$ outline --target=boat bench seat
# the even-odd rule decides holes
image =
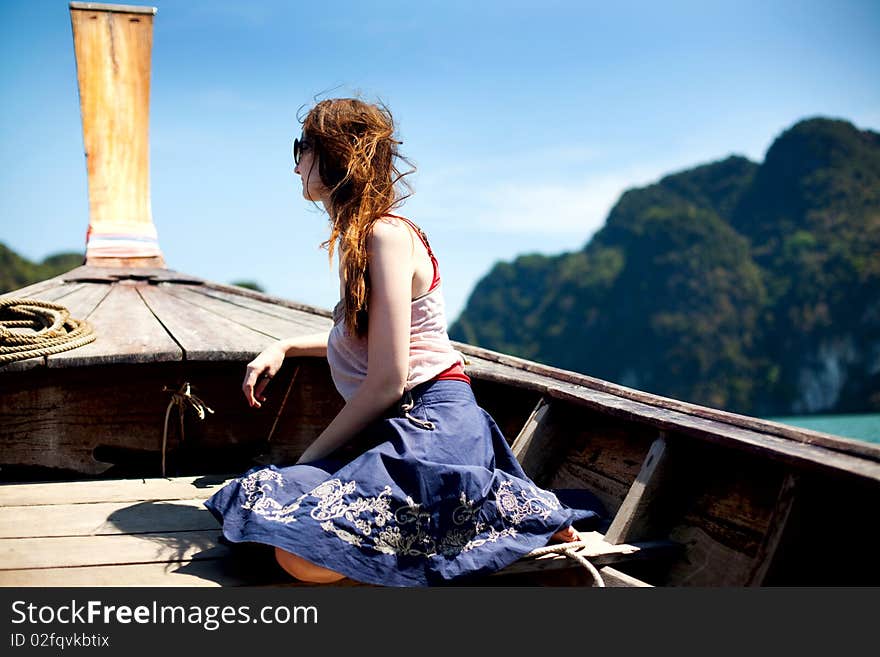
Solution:
[[[598,569],[608,586],[650,586],[609,566],[613,564],[621,564],[636,560],[659,559],[675,556],[682,548],[681,544],[668,540],[657,540],[615,544],[607,542],[603,533],[596,531],[578,531],[580,539],[577,543],[562,543],[553,545],[561,550],[569,546]],[[543,548],[523,557],[505,568],[495,573],[490,577],[501,577],[509,575],[538,573],[544,571],[557,571],[574,568],[583,568],[579,561],[560,552],[543,553]]]

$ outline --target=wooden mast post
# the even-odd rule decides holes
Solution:
[[[89,204],[89,224],[86,240],[86,265],[122,267],[165,267],[152,217],[150,198],[148,124],[153,18],[157,10],[152,7],[72,2],[69,6],[72,23],[88,180]]]

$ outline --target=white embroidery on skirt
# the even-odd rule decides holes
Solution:
[[[388,485],[376,496],[357,497],[348,503],[345,498],[356,491],[357,481],[327,480],[287,505],[282,505],[271,497],[274,484],[283,488],[282,476],[274,471],[265,468],[240,479],[241,485],[247,496],[243,508],[250,509],[268,520],[289,524],[296,521],[294,514],[308,497],[318,498],[309,515],[327,532],[352,545],[370,548],[385,554],[431,557],[439,555],[452,556],[507,537],[515,537],[518,532],[516,527],[531,515],[545,519],[561,507],[557,499],[551,492],[537,490],[531,486],[514,493],[512,481],[502,481],[496,493],[496,506],[501,517],[511,525],[500,530],[477,519],[479,508],[461,492],[458,505],[452,511],[449,518],[453,526],[438,538],[431,531],[431,515],[410,497],[392,513],[391,508],[391,489]],[[332,521],[342,517],[354,526],[356,534],[340,527]]]
[[[242,508],[251,510],[255,513],[267,519],[285,524],[296,522],[293,514],[298,510],[305,495],[299,497],[292,504],[282,505],[269,495],[273,492],[273,484],[277,484],[277,488],[283,487],[283,480],[280,474],[273,470],[267,468],[259,470],[239,479],[240,484],[247,496]]]
[[[336,526],[329,520],[320,524],[324,530],[335,534],[344,541],[356,546],[361,546],[362,543],[359,537]]]
[[[386,528],[377,535],[372,547],[378,551],[388,554],[400,554],[414,556],[429,556],[435,553],[434,546],[435,542],[429,532],[430,514],[422,510],[420,504],[415,503],[411,497],[407,497],[405,504],[397,509],[393,516],[397,524]]]
[[[520,489],[519,494],[520,500],[511,489],[513,484],[509,481],[505,481],[499,487],[496,497],[497,508],[504,517],[515,524],[520,524],[528,515],[537,515],[544,519],[550,516],[552,512],[560,508],[558,500],[552,493],[543,490],[544,495],[530,485],[527,490],[531,492],[531,498],[526,489]]]
[[[372,526],[368,521],[358,518],[363,513],[373,513],[373,524],[377,527],[382,527],[393,517],[389,509],[390,504],[388,498],[391,494],[391,487],[387,485],[378,496],[365,498],[359,497],[351,503],[346,503],[343,497],[354,492],[356,488],[356,481],[350,481],[343,485],[341,481],[337,479],[325,481],[307,494],[319,499],[318,504],[309,514],[316,520],[323,521],[343,517],[350,522],[356,524],[363,534],[368,535],[372,532]]]

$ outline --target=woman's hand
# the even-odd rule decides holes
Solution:
[[[265,401],[263,394],[265,388],[271,379],[278,371],[282,365],[286,356],[286,350],[280,341],[269,346],[248,364],[242,387],[245,398],[251,407],[261,408],[261,402]]]

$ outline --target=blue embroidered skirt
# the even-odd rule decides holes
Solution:
[[[401,403],[368,426],[349,446],[322,460],[285,467],[271,465],[252,468],[214,494],[205,504],[222,525],[223,535],[231,542],[255,542],[276,546],[360,582],[393,586],[419,586],[436,585],[495,572],[536,548],[546,545],[552,534],[576,522],[598,520],[599,514],[591,508],[575,509],[563,504],[554,492],[538,488],[522,470],[492,416],[477,404],[469,383],[456,380],[432,380],[416,386]]]

